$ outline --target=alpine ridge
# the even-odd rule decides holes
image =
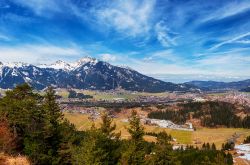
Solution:
[[[10,89],[14,88],[17,84],[27,83],[31,85],[35,89],[41,90],[49,86],[52,86],[58,88],[93,89],[91,90],[110,90],[120,88],[125,90],[136,91],[154,92],[175,91],[190,91],[197,90],[190,85],[186,84],[176,84],[155,79],[144,75],[132,69],[125,67],[121,67],[115,66],[103,61],[98,60],[94,58],[89,57],[85,57],[73,63],[67,63],[61,60],[49,65],[45,64],[41,65],[35,65],[24,63],[17,62],[13,63],[0,63],[0,88],[6,89]]]

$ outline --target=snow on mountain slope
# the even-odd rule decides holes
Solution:
[[[80,67],[85,64],[90,63],[90,64],[95,65],[98,61],[97,59],[93,58],[86,56],[88,57],[85,57],[75,62],[69,63],[65,62],[61,60],[56,61],[56,62],[49,65],[45,64],[39,65],[39,67],[44,68],[48,68],[59,69],[57,70],[61,69],[65,71],[71,71],[76,69]]]
[[[190,85],[182,84],[175,84],[161,81],[144,75],[134,70],[123,67],[114,66],[106,62],[100,61],[94,58],[89,57],[85,57],[73,63],[67,63],[63,61],[58,61],[50,65],[43,65],[35,66],[30,64],[20,63],[0,63],[0,88],[12,88],[19,84],[26,82],[33,86],[34,88],[39,89],[43,89],[49,86],[54,86],[60,88],[92,89],[97,90],[109,90],[113,89],[120,88],[127,90],[136,91],[155,92],[174,91],[187,91],[194,90]]]

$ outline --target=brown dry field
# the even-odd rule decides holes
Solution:
[[[29,165],[31,164],[27,158],[23,156],[12,156],[1,153],[0,154],[0,165]]]
[[[170,134],[173,138],[177,139],[177,142],[181,144],[189,144],[196,145],[194,141],[199,142],[201,143],[196,146],[201,146],[203,142],[215,143],[217,148],[221,148],[222,143],[225,143],[227,139],[228,139],[233,136],[232,135],[236,133],[241,136],[236,140],[238,144],[242,143],[245,137],[250,135],[250,129],[232,128],[200,128],[193,132],[189,131],[185,131],[175,130],[164,128],[160,128],[156,126],[143,125],[145,129],[146,132],[156,132],[165,131]],[[88,115],[79,114],[65,113],[65,117],[72,123],[75,125],[78,130],[85,130],[90,129],[93,124],[94,123],[96,127],[98,127],[100,123],[100,119],[98,119],[94,122],[89,119],[88,120]],[[117,117],[119,118],[114,118],[113,121],[116,125],[116,130],[117,132],[121,132],[121,137],[125,139],[129,138],[130,137],[128,131],[127,133],[128,122],[123,122],[126,117],[122,116]],[[155,137],[149,136],[145,136],[145,139],[149,141],[155,141]]]

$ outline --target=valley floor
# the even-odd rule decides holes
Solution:
[[[200,146],[205,142],[214,143],[218,149],[221,148],[222,143],[224,143],[229,139],[233,137],[237,136],[236,143],[239,144],[242,142],[245,137],[250,135],[250,129],[234,128],[200,128],[195,131],[188,131],[174,130],[166,128],[161,128],[156,126],[144,125],[146,133],[147,132],[159,132],[164,130],[165,131],[171,135],[172,137],[176,139],[176,143],[179,144],[185,144],[183,145],[190,144]],[[88,129],[92,126],[93,122],[90,118],[89,120],[89,115],[84,114],[72,113],[65,113],[65,117],[72,123],[80,130],[84,130]],[[121,116],[118,117],[113,119],[113,120],[117,127],[116,128],[117,132],[121,132],[121,137],[127,139],[125,138],[129,138],[129,134],[126,129],[127,125],[128,127],[128,122],[126,122],[126,118]],[[155,141],[155,137],[146,135],[145,139],[149,141]],[[100,120],[101,119],[98,119],[94,121],[95,125],[98,127]]]
[[[250,135],[250,129],[234,128],[200,128],[195,131],[188,131],[174,130],[166,128],[162,128],[155,126],[148,125],[144,125],[145,131],[148,132],[156,132],[165,131],[173,137],[177,141],[173,144],[177,146],[184,145],[192,145],[196,146],[201,147],[204,142],[215,143],[217,149],[221,149],[222,143],[225,143],[229,139],[236,137],[236,144],[241,144],[245,138],[245,137]],[[90,129],[93,123],[98,127],[100,123],[100,119],[92,120],[89,115],[85,114],[73,113],[64,113],[65,117],[72,123],[75,125],[78,130],[83,130]],[[116,131],[121,133],[121,138],[127,139],[129,138],[129,134],[126,129],[128,123],[125,116],[121,115],[116,118],[112,119],[116,125]],[[232,151],[232,155],[234,156],[234,164],[239,165],[250,165],[250,161],[239,157],[239,153]],[[156,141],[156,137],[147,135],[143,138],[148,141]]]

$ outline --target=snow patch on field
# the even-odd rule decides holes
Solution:
[[[236,145],[235,148],[237,151],[237,153],[242,154],[244,155],[238,157],[245,159],[250,160],[250,144],[243,144],[241,145]]]

